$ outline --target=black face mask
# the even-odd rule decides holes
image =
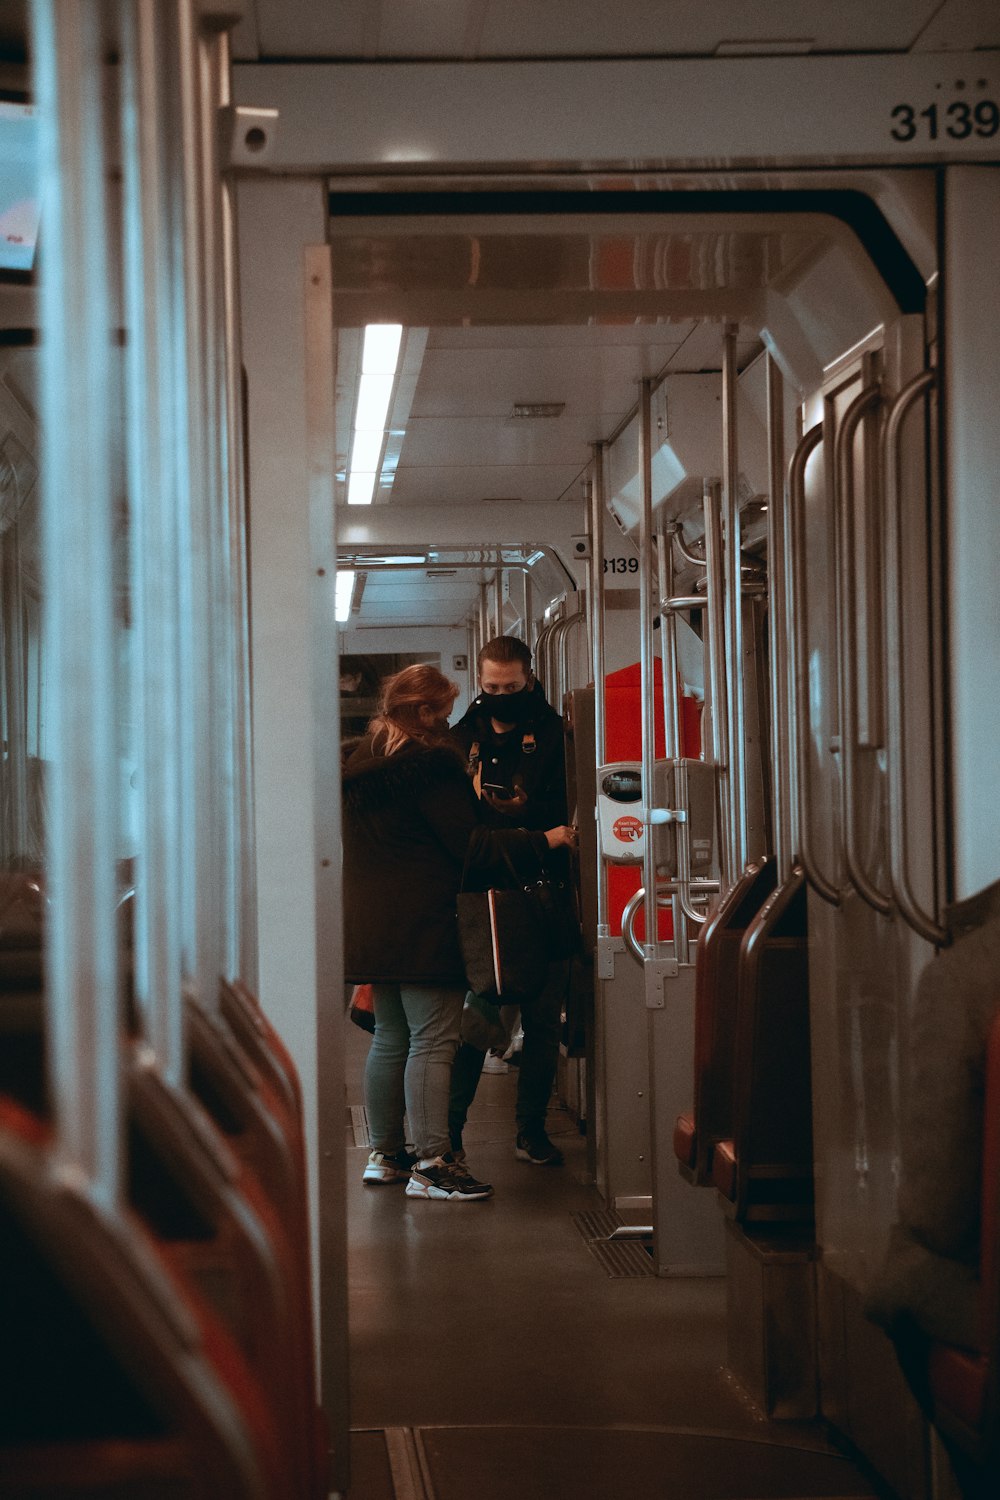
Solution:
[[[518,727],[532,717],[534,710],[534,696],[532,688],[526,687],[516,692],[508,694],[481,694],[480,701],[485,711],[498,722]]]

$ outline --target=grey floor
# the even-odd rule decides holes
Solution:
[[[407,1199],[401,1186],[365,1188],[360,1180],[368,1149],[355,1143],[361,1111],[348,1112],[352,1438],[351,1500],[619,1500],[776,1500],[780,1497],[871,1496],[879,1493],[852,1462],[832,1447],[820,1425],[771,1423],[763,1418],[725,1370],[725,1288],[723,1280],[668,1280],[646,1275],[610,1276],[588,1247],[574,1214],[603,1212],[601,1197],[586,1179],[586,1145],[569,1116],[553,1106],[548,1129],[567,1155],[563,1169],[539,1168],[517,1161],[513,1151],[514,1073],[484,1076],[465,1137],[471,1168],[496,1186],[492,1200],[458,1204]],[[367,1036],[349,1024],[348,1105],[360,1106]]]

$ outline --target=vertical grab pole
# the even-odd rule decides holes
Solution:
[[[703,491],[707,599],[709,623],[709,688],[711,703],[711,753],[718,777],[719,860],[723,895],[735,881],[734,858],[731,842],[732,827],[730,814],[731,782],[729,765],[725,638],[724,563],[721,527],[721,487],[718,479],[705,479]]]
[[[686,769],[679,764],[682,753],[678,697],[678,666],[675,611],[665,608],[665,601],[674,595],[674,568],[672,544],[665,525],[661,524],[657,536],[657,581],[658,585],[665,759],[674,763],[674,808],[686,811],[688,806]],[[674,824],[677,875],[682,889],[673,892],[671,900],[675,958],[681,965],[690,962],[686,906],[690,900],[690,824],[686,819]]]
[[[480,650],[490,638],[489,627],[488,594],[488,587],[485,579],[480,582],[479,593],[479,626]]]
[[[643,821],[645,834],[643,867],[644,877],[644,960],[656,960],[658,953],[658,923],[656,893],[656,873],[651,814],[655,799],[654,778],[655,736],[653,606],[651,583],[652,520],[651,425],[652,380],[646,377],[640,383],[639,462],[641,501],[639,538],[640,568],[640,669]]]
[[[499,637],[504,633],[503,622],[503,598],[504,570],[498,567],[494,576],[494,611],[495,635]]]
[[[96,1205],[111,1214],[120,1206],[122,1185],[119,992],[115,866],[118,820],[114,587],[113,378],[107,187],[103,98],[102,11],[100,0],[33,0],[34,91],[38,102],[40,178],[46,221],[46,245],[41,277],[42,540],[44,572],[44,632],[49,660],[50,766],[46,877],[51,898],[46,937],[48,1059],[57,1132],[56,1151],[64,1167],[83,1180]]]
[[[604,765],[606,752],[604,583],[605,443],[598,442],[593,445],[593,477],[590,496],[591,557],[590,562],[590,604],[592,624],[592,666],[594,686],[595,758],[597,772]],[[597,913],[596,932],[599,940],[611,935],[608,923],[606,874],[598,837],[596,882],[597,892]]]
[[[122,10],[124,283],[126,341],[126,457],[131,513],[131,579],[135,641],[132,686],[140,768],[140,835],[135,886],[135,986],[147,1036],[166,1080],[176,1088],[184,1082],[184,1031],[181,998],[181,862],[179,836],[180,782],[178,751],[177,493],[175,395],[169,373],[172,350],[171,209],[165,144],[170,138],[163,36],[156,0],[142,0]]]
[[[743,649],[741,537],[740,533],[736,345],[738,331],[736,324],[727,324],[724,333],[723,370],[723,439],[725,558],[726,562],[725,593],[725,634],[728,669],[728,711],[729,727],[731,848],[734,867],[733,878],[737,878],[746,866],[747,852],[746,812],[747,808]]]
[[[788,616],[784,498],[785,465],[784,406],[784,383],[782,373],[772,355],[766,355],[766,383],[769,503],[768,509],[769,633],[771,720],[771,758],[774,782],[774,852],[776,856],[778,885],[783,885],[790,876],[792,865],[792,815],[791,776],[793,761],[788,686],[789,657],[787,640]]]
[[[235,189],[228,175],[221,180],[221,212],[223,320],[228,482],[231,661],[233,729],[233,835],[230,846],[232,903],[229,971],[239,974],[255,992],[257,988],[256,872],[250,685],[248,566],[241,339]],[[224,32],[219,37],[219,103],[224,106],[231,103],[231,34]]]

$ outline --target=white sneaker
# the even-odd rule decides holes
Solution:
[[[509,1045],[503,1055],[504,1062],[508,1060],[516,1053],[523,1049],[524,1033],[522,1028],[518,1028],[512,1037]]]
[[[408,1181],[411,1169],[417,1160],[416,1156],[404,1150],[392,1155],[375,1150],[370,1153],[363,1175],[363,1182],[367,1184],[387,1184]]]

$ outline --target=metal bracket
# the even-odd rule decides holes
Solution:
[[[643,968],[645,983],[645,1004],[647,1009],[660,1009],[665,1007],[664,988],[664,981],[677,977],[679,970],[678,961],[672,958],[652,960],[646,959]]]
[[[674,823],[682,823],[687,821],[687,809],[650,808],[648,812],[648,823],[653,826]]]
[[[625,952],[625,946],[624,939],[619,936],[602,936],[597,938],[597,945],[596,949],[597,957],[596,969],[598,979],[614,980],[615,975],[615,954]]]

